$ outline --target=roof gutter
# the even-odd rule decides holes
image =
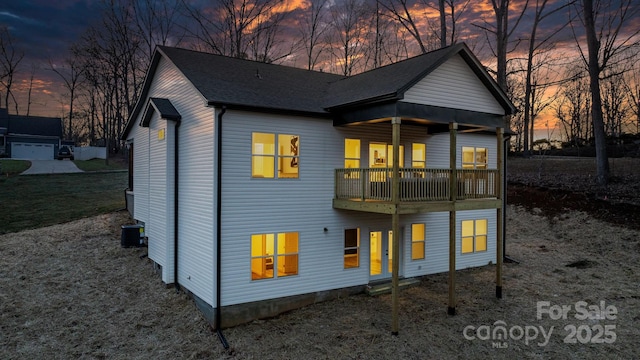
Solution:
[[[236,110],[256,112],[274,114],[280,114],[297,116],[319,118],[317,117],[326,118],[330,118],[332,115],[323,109],[319,109],[318,111],[303,110],[289,109],[274,107],[258,106],[235,103],[229,103],[227,102],[223,103],[215,101],[208,101],[207,105],[212,107]]]
[[[216,309],[215,324],[218,337],[225,349],[229,348],[228,343],[221,330],[221,280],[222,280],[221,273],[222,268],[221,266],[222,256],[221,252],[222,248],[221,243],[222,238],[221,231],[222,220],[221,216],[222,200],[222,141],[222,119],[227,109],[226,105],[222,105],[217,117],[216,128],[216,158],[217,162],[216,167],[216,249]]]
[[[178,195],[179,187],[179,128],[181,124],[181,119],[176,119],[174,139],[174,212],[173,216],[174,220],[174,281],[176,292],[180,292],[180,287],[178,277],[178,252],[179,248],[178,243],[179,235],[179,205]]]

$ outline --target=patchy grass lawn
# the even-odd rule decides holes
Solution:
[[[640,297],[637,290],[640,279],[640,231],[617,227],[595,220],[584,213],[572,211],[552,219],[510,205],[507,214],[507,253],[521,263],[504,265],[504,299],[495,299],[495,266],[488,266],[457,272],[457,316],[447,316],[447,274],[425,276],[420,284],[400,293],[400,334],[391,336],[391,297],[358,295],[316,304],[267,320],[262,320],[223,330],[231,348],[225,351],[187,295],[163,286],[142,248],[120,248],[120,225],[132,222],[126,212],[116,212],[43,228],[0,236],[0,359],[102,358],[117,359],[527,359],[637,359],[640,336]],[[576,305],[582,301],[591,306],[614,306],[617,312],[615,320],[593,309],[586,319],[577,319]],[[548,301],[549,306],[570,306],[566,319],[552,318],[546,313],[537,316],[537,302]],[[500,341],[492,331],[503,325],[510,333]]]
[[[103,173],[48,174],[44,175],[20,176],[5,178],[0,181],[0,198],[2,202],[0,209],[0,234],[47,226],[114,211],[125,208],[124,190],[127,185],[127,172],[122,172]]]
[[[4,178],[17,175],[28,169],[31,165],[30,161],[24,160],[0,159],[0,182]]]
[[[120,170],[127,169],[127,164],[117,157],[113,159],[109,159],[108,162],[104,159],[78,160],[74,160],[75,165],[81,170],[87,172],[97,171]]]

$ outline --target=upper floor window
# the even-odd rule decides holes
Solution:
[[[298,246],[299,236],[297,232],[287,232],[289,233],[265,234],[255,234],[251,236],[251,278],[254,280],[297,275],[298,271]]]
[[[462,147],[462,168],[481,169],[487,169],[488,159],[488,153],[487,148],[479,147]]]
[[[352,139],[346,138],[344,145],[344,168],[360,168],[360,139]]]
[[[412,168],[426,168],[426,145],[422,143],[412,143]]]
[[[253,132],[252,135],[252,177],[263,178],[273,178],[277,176],[279,178],[298,178],[299,168],[299,135],[282,134],[262,133]]]
[[[461,252],[464,254],[485,251],[487,250],[487,219],[480,219],[476,220],[463,220],[461,223]]]
[[[385,143],[369,143],[369,149],[370,167],[386,167],[390,168],[393,167],[393,146]],[[404,146],[399,146],[399,167],[404,167]]]

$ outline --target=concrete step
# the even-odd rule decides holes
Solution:
[[[373,296],[384,294],[392,292],[392,284],[390,280],[385,282],[381,283],[372,284],[368,285],[366,291],[368,295]],[[399,280],[398,289],[402,289],[414,286],[420,283],[420,280],[413,278],[405,278]]]

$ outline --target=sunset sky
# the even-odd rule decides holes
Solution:
[[[20,1],[1,1],[0,6],[0,25],[6,25],[15,41],[15,46],[24,53],[24,58],[20,64],[17,80],[13,89],[19,102],[19,112],[23,115],[26,111],[26,92],[28,88],[30,75],[34,73],[32,96],[31,115],[50,116],[61,116],[66,100],[60,93],[60,78],[50,70],[46,70],[49,66],[49,59],[56,63],[65,57],[69,46],[81,37],[86,28],[100,19],[100,0],[22,0]],[[463,14],[457,25],[461,40],[466,42],[485,65],[491,65],[491,56],[483,31],[472,24],[483,25],[483,19],[492,20],[494,15],[489,0],[471,0],[469,7]],[[577,59],[576,45],[571,30],[567,28],[554,40],[556,52],[569,59]],[[552,31],[569,17],[567,11],[562,11],[553,18],[547,19],[539,31],[544,32]],[[438,17],[435,9],[426,7],[423,2],[417,2],[412,6],[421,16],[415,21],[424,26],[426,17]],[[511,39],[527,39],[531,26],[531,16],[526,16]],[[294,9],[303,9],[309,6],[308,0],[291,0],[289,6]],[[287,21],[286,31],[293,32],[298,21],[294,16]],[[289,64],[302,67],[306,63],[303,59],[288,58]],[[523,4],[524,0],[512,1],[513,5],[512,14],[516,14]],[[212,1],[198,0],[191,3],[200,3],[206,5]],[[630,24],[640,25],[640,17]],[[182,42],[178,46],[189,47],[188,43]],[[14,113],[15,109],[11,103],[10,113]],[[539,126],[546,128],[543,121]],[[565,0],[558,0],[554,3],[560,3]],[[335,3],[341,0],[331,0]]]

